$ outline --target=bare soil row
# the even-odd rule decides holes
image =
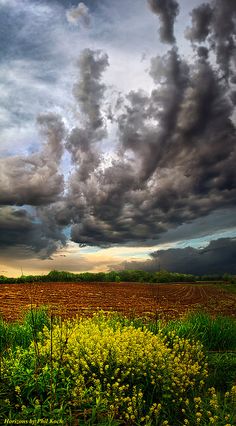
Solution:
[[[98,310],[113,311],[117,311],[126,315],[143,316],[163,318],[170,318],[183,316],[190,311],[205,310],[211,314],[215,315],[220,314],[225,315],[236,316],[236,295],[228,293],[222,289],[212,284],[181,283],[163,284],[121,283],[61,283],[13,284],[0,286],[0,315],[7,320],[16,320],[22,316],[22,312],[30,308],[45,305],[49,307],[55,315],[59,314],[63,317],[72,317],[78,315],[89,315]]]

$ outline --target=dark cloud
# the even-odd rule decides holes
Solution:
[[[32,256],[32,253],[36,253],[40,258],[46,258],[58,249],[61,245],[65,244],[65,237],[58,227],[50,227],[50,218],[43,222],[39,222],[37,215],[32,215],[25,209],[20,209],[12,207],[0,207],[0,249],[4,251],[12,247],[21,248],[28,256]]]
[[[230,67],[231,62],[234,62],[234,69],[235,71],[236,51],[236,46],[235,42],[236,38],[236,5],[235,0],[213,0],[210,4],[204,3],[192,11],[192,27],[187,29],[186,36],[194,43],[207,42],[211,50],[215,52],[216,56],[216,61],[220,67],[226,80],[234,73]]]
[[[72,156],[72,160],[75,165],[79,166],[72,178],[71,186],[76,185],[76,181],[81,182],[85,182],[89,177],[90,172],[93,172],[100,162],[99,150],[97,144],[100,140],[106,136],[106,131],[104,119],[101,112],[101,104],[102,104],[106,87],[101,81],[102,74],[106,69],[108,65],[108,55],[100,51],[93,51],[89,49],[84,49],[78,61],[79,73],[79,81],[74,86],[74,95],[81,112],[81,127],[75,127],[68,138],[66,146]]]
[[[160,35],[161,41],[168,43],[175,43],[174,30],[174,23],[177,16],[179,12],[179,6],[177,0],[148,0],[148,3],[153,13],[157,14],[161,20]]]
[[[231,82],[232,84],[236,84],[236,75],[233,75],[231,78]]]
[[[59,171],[59,166],[63,151],[64,126],[59,116],[51,113],[39,116],[38,121],[43,136],[47,141],[40,152],[30,155],[26,157],[20,156],[7,157],[0,159],[0,205],[22,205],[26,204],[33,205],[37,205],[48,204],[56,200],[62,194],[64,187],[64,181],[63,176]]]
[[[129,269],[136,269],[148,271],[159,271],[160,269],[164,269],[173,272],[193,274],[197,275],[212,274],[223,274],[225,273],[236,274],[235,255],[236,257],[236,239],[222,238],[223,239],[214,240],[209,243],[207,247],[198,249],[190,247],[182,248],[176,248],[164,250],[159,250],[151,254],[151,259],[146,261],[137,261],[125,262],[116,268]]]
[[[211,240],[215,234],[219,234],[223,233],[227,230],[229,232],[235,231],[236,227],[235,216],[236,218],[236,208],[231,207],[228,209],[221,209],[214,211],[210,213],[206,216],[202,216],[198,218],[178,226],[170,229],[166,232],[162,234],[158,240],[158,243],[164,243],[181,242],[186,241],[186,244],[190,243],[193,239],[198,239]]]
[[[209,50],[204,46],[199,46],[197,49],[198,56],[201,58],[208,59],[209,55]]]
[[[113,244],[153,244],[166,232],[185,223],[190,223],[219,209],[235,206],[236,192],[235,153],[235,127],[231,118],[235,107],[230,100],[230,89],[224,80],[219,77],[220,73],[210,63],[204,55],[193,64],[189,64],[180,57],[177,48],[172,48],[165,56],[154,58],[151,62],[150,74],[157,86],[149,96],[144,91],[130,92],[124,101],[123,111],[117,118],[119,133],[119,145],[115,158],[109,166],[104,166],[99,151],[100,132],[104,130],[103,121],[99,121],[100,127],[94,126],[94,116],[87,107],[87,98],[85,97],[86,112],[85,127],[72,130],[67,145],[77,170],[70,176],[68,196],[60,212],[61,218],[72,226],[71,240],[83,244],[106,246]],[[98,107],[96,116],[101,116],[101,99],[98,95]],[[101,72],[97,72],[97,77],[100,85]],[[58,209],[54,217],[58,217]]]
[[[210,26],[212,22],[213,16],[213,10],[210,4],[208,3],[203,3],[203,4],[196,8],[191,12],[192,22],[192,27],[187,29],[186,34],[187,38],[188,38],[192,41],[196,41],[201,42],[205,41],[210,32]]]
[[[152,62],[151,73],[159,87],[149,96],[142,92],[130,93],[127,99],[126,113],[118,118],[122,151],[121,159],[105,170],[93,173],[83,192],[87,218],[76,227],[76,242],[81,235],[84,244],[87,235],[89,244],[120,243],[139,243],[153,240],[166,230],[205,215],[217,208],[234,204],[235,200],[235,174],[234,170],[235,148],[235,130],[230,118],[232,111],[232,105],[227,98],[226,89],[209,63],[203,60],[197,62],[192,69],[179,57],[176,50],[172,50],[163,58],[157,58]]]
[[[80,107],[82,113],[84,113],[93,131],[102,126],[103,122],[100,109],[100,105],[103,98],[106,86],[101,81],[101,77],[108,65],[108,55],[100,50],[94,51],[88,48],[83,50],[78,62],[78,65],[80,73],[80,78],[78,83],[74,85],[74,95]]]
[[[233,104],[236,105],[236,90],[233,90],[230,95],[230,98]]]
[[[78,63],[80,73],[78,82],[74,86],[74,95],[83,116],[81,123],[84,126],[74,128],[68,138],[66,147],[71,154],[73,163],[75,167],[69,182],[69,188],[66,203],[60,210],[63,218],[74,224],[72,228],[72,239],[76,242],[76,229],[86,227],[87,218],[89,215],[88,199],[93,196],[93,191],[96,191],[94,175],[101,162],[101,155],[98,144],[106,135],[106,124],[102,115],[101,108],[106,87],[101,81],[102,74],[106,69],[108,65],[108,56],[101,51],[93,51],[89,49],[85,49],[80,56]],[[83,244],[83,237],[81,236],[80,244]],[[94,202],[96,197],[94,193]],[[84,222],[79,225],[78,222]],[[70,208],[66,208],[69,204]]]
[[[235,39],[231,15],[224,28],[221,15],[234,14],[233,2],[229,1],[227,7],[219,0],[215,0],[210,6],[206,5],[192,15],[193,25],[188,35],[195,44],[198,53],[196,61],[189,62],[180,56],[177,46],[172,47],[163,57],[157,56],[151,60],[149,71],[155,86],[150,94],[142,90],[132,91],[123,99],[119,108],[115,110],[113,120],[117,126],[117,139],[111,148],[112,158],[109,163],[105,161],[102,151],[102,143],[112,144],[107,131],[106,115],[107,103],[105,98],[106,86],[103,82],[104,73],[108,66],[108,57],[103,51],[84,49],[78,61],[78,80],[73,91],[79,115],[78,124],[70,132],[66,140],[66,148],[72,159],[70,174],[65,184],[59,168],[63,152],[64,127],[60,118],[52,114],[43,116],[38,119],[43,135],[47,141],[40,152],[24,157],[10,157],[0,160],[0,204],[5,205],[25,205],[37,206],[34,220],[22,209],[24,219],[29,227],[27,245],[37,247],[35,235],[39,235],[39,241],[50,242],[63,242],[63,227],[71,228],[71,240],[79,244],[99,245],[105,247],[113,244],[148,245],[154,244],[176,229],[207,217],[222,209],[235,208],[236,192],[236,163],[235,124],[233,120],[235,112],[235,91],[232,87],[234,66],[232,61],[233,49],[229,49],[230,56],[224,62],[225,75],[232,76],[230,85],[222,75],[223,59],[220,55],[220,49],[226,41]],[[154,1],[149,3],[155,13],[159,14],[163,23],[162,35],[166,41],[174,42],[173,25],[178,9],[177,3],[170,1]],[[15,218],[12,211],[8,214]],[[205,15],[208,9],[208,21]],[[206,45],[198,44],[207,41]]]

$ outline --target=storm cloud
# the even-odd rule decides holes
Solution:
[[[213,0],[210,4],[205,3],[192,10],[192,26],[186,30],[186,36],[194,43],[206,42],[209,49],[215,52],[216,57],[216,61],[222,72],[223,77],[227,79],[235,74],[236,56],[236,46],[235,42],[236,34],[236,5],[234,0]],[[234,64],[233,68],[229,67],[232,62]]]
[[[30,256],[30,251],[36,254],[41,258],[47,258],[60,247],[65,244],[65,235],[60,231],[58,227],[50,226],[50,219],[40,223],[36,214],[31,214],[25,208],[21,209],[13,207],[0,207],[0,249],[6,251],[14,246],[15,249],[20,248]]]
[[[101,159],[98,143],[106,136],[106,124],[102,115],[101,107],[104,97],[104,93],[107,87],[101,81],[102,75],[108,66],[108,55],[101,51],[93,51],[89,49],[84,49],[78,61],[79,73],[79,81],[74,85],[73,94],[80,110],[81,118],[79,127],[74,127],[67,139],[66,147],[70,154],[74,165],[74,171],[71,176],[69,184],[69,197],[75,200],[83,194],[95,169],[99,166]]]
[[[172,44],[163,55],[157,54],[149,61],[148,75],[152,80],[152,90],[146,91],[144,87],[119,96],[119,107],[113,111],[111,124],[106,117],[109,106],[109,58],[107,53],[100,49],[85,48],[80,53],[76,70],[76,80],[73,86],[73,111],[77,112],[65,130],[63,118],[53,112],[39,116],[38,121],[43,143],[41,149],[33,154],[5,157],[0,160],[0,203],[2,207],[2,244],[20,244],[25,233],[24,245],[39,253],[51,253],[60,245],[66,243],[66,234],[74,242],[83,245],[107,247],[113,245],[154,245],[181,226],[190,225],[202,218],[208,218],[224,209],[235,208],[236,193],[235,90],[235,1],[216,0],[201,5],[192,11],[192,22],[186,33],[193,55],[181,55],[174,34],[174,23],[179,11],[178,3],[174,0],[163,1],[149,0],[149,6],[161,21],[161,40]],[[84,19],[88,12],[84,2],[68,11],[70,20]],[[193,258],[199,268],[210,255],[187,247],[184,254]],[[150,265],[157,263],[157,255],[153,254]],[[212,241],[211,249],[210,253],[218,253]],[[158,257],[167,260],[166,254],[158,252]],[[62,168],[66,155],[67,173]]]
[[[42,135],[46,140],[41,151],[32,155],[24,156],[11,156],[0,159],[0,205],[39,205],[48,204],[58,199],[64,188],[64,180],[63,176],[59,171],[59,167],[63,152],[64,126],[59,116],[50,113],[38,116],[38,121]]]
[[[59,247],[66,244],[66,239],[61,226],[49,217],[43,215],[43,206],[51,204],[62,197],[64,186],[64,178],[60,171],[60,163],[63,153],[63,140],[65,133],[65,129],[60,117],[54,114],[50,113],[38,116],[38,122],[40,131],[45,142],[41,150],[37,153],[27,156],[13,156],[0,159],[0,236],[0,248],[5,250],[11,247],[21,247],[32,251],[42,258],[46,258],[56,251]],[[24,205],[28,205],[35,212],[31,213]],[[20,209],[14,206],[24,206]]]
[[[153,58],[151,62],[150,73],[157,87],[149,95],[143,91],[130,92],[126,98],[123,112],[117,117],[119,144],[117,156],[108,167],[101,167],[102,161],[98,146],[94,152],[93,138],[97,131],[89,114],[86,128],[82,130],[74,130],[69,139],[74,161],[79,160],[78,171],[71,176],[69,194],[69,201],[72,224],[72,240],[81,244],[99,245],[104,246],[112,244],[152,244],[169,229],[205,216],[218,209],[225,208],[235,205],[235,127],[231,118],[235,107],[230,99],[230,89],[205,57],[198,58],[193,66],[181,58],[176,48],[172,48],[164,57]],[[89,128],[90,138],[83,137],[88,135]]]
[[[162,42],[171,43],[175,43],[174,28],[174,23],[177,16],[179,12],[179,3],[175,0],[148,0],[148,4],[153,13],[159,16],[161,22],[160,33],[160,37]]]
[[[159,250],[151,254],[150,260],[138,262],[138,261],[125,262],[119,267],[123,269],[135,269],[153,272],[162,269],[172,272],[200,275],[213,274],[223,274],[225,273],[236,274],[235,255],[236,257],[236,239],[226,238],[211,241],[205,248],[196,249],[191,247],[181,248],[176,248],[164,250]]]

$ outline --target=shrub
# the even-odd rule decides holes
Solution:
[[[159,426],[196,425],[208,426],[212,424],[219,426],[232,425],[235,420],[233,410],[235,406],[236,392],[235,386],[225,397],[218,395],[213,387],[208,390],[206,384],[208,370],[201,342],[179,337],[174,330],[159,332],[155,335],[144,326],[135,328],[135,326],[110,314],[106,317],[101,312],[92,318],[61,321],[56,319],[42,329],[43,320],[38,321],[39,325],[37,339],[33,339],[29,347],[19,346],[14,350],[9,348],[2,358],[0,393],[0,417],[14,419],[47,418],[58,420],[64,419],[66,425],[84,424],[109,425],[155,425]]]
[[[154,335],[147,330],[136,329],[131,326],[123,327],[118,323],[115,329],[111,327],[103,316],[96,316],[91,319],[73,320],[54,325],[52,329],[44,328],[37,346],[37,357],[35,357],[35,346],[33,342],[28,349],[20,348],[14,353],[10,350],[3,363],[4,379],[14,394],[15,400],[20,409],[27,410],[28,415],[41,415],[53,409],[55,415],[68,415],[72,412],[79,417],[91,417],[91,407],[96,407],[96,416],[101,419],[105,411],[107,418],[117,418],[125,422],[139,421],[144,424],[147,420],[159,421],[174,417],[182,404],[181,398],[191,395],[193,390],[200,390],[207,373],[201,344],[182,339],[171,333],[169,344],[162,335]]]

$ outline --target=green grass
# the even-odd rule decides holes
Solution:
[[[229,317],[219,316],[215,318],[211,318],[208,314],[201,312],[190,314],[185,320],[173,320],[168,322],[163,328],[163,332],[165,333],[174,329],[178,335],[185,338],[193,338],[201,341],[206,351],[236,351],[236,319]]]
[[[208,362],[209,376],[207,382],[208,386],[213,386],[219,391],[227,391],[235,383],[236,377],[236,353],[224,352],[226,353],[208,353]]]
[[[229,293],[231,293],[236,294],[236,279],[234,278],[233,282],[216,283],[215,284],[217,287],[222,289],[228,292]]]
[[[2,353],[9,348],[15,350],[19,346],[23,348],[27,348],[34,339],[37,338],[38,333],[42,330],[44,326],[49,326],[50,320],[46,307],[36,309],[32,309],[26,312],[23,318],[23,322],[7,322],[0,318],[0,353]]]

